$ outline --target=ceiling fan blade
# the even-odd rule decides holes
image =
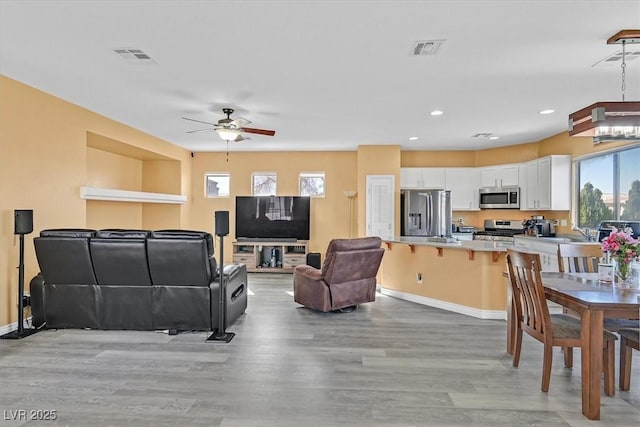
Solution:
[[[244,132],[258,134],[270,136],[274,136],[276,131],[272,130],[268,130],[253,128],[249,128],[245,127],[240,129],[240,130]]]
[[[187,133],[191,133],[206,132],[213,132],[214,130],[213,128],[210,128],[206,129],[201,129],[197,130],[187,131]]]
[[[200,123],[207,124],[214,126],[217,124],[213,123],[212,123],[199,120],[189,118],[185,117],[182,117],[182,119]]]

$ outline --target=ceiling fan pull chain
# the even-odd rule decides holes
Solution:
[[[229,140],[226,140],[226,161],[228,164],[229,152]]]

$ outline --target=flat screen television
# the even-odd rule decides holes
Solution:
[[[310,220],[310,198],[297,196],[237,196],[235,210],[235,225],[236,239],[240,240],[259,239],[275,240],[279,239],[294,240],[309,240]]]

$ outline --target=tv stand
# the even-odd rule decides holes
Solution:
[[[272,240],[267,239],[259,240],[249,240],[239,239],[233,243],[233,263],[245,264],[248,272],[265,272],[292,273],[294,269],[297,265],[305,264],[308,251],[308,241],[290,240],[286,239]]]

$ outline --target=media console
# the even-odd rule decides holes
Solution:
[[[245,264],[248,272],[292,272],[297,265],[305,264],[308,251],[308,241],[285,241],[263,240],[243,240],[233,242],[233,263]]]

